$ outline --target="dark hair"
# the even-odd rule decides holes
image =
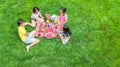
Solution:
[[[25,22],[21,19],[20,18],[17,22],[18,26],[19,26],[23,23]]]
[[[63,27],[63,33],[68,33],[70,36],[72,34],[70,29],[69,26],[65,25]]]
[[[40,11],[40,9],[36,6],[34,7],[33,8],[33,13],[37,12],[36,11],[36,10]]]
[[[64,13],[68,10],[64,7],[60,7],[60,9],[61,9],[63,13]]]

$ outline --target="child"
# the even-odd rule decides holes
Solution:
[[[60,15],[59,19],[61,23],[61,24],[65,24],[67,21],[67,14],[66,13],[67,9],[65,7],[61,7],[60,10]]]
[[[42,19],[45,17],[42,17],[40,9],[36,6],[33,8],[33,12],[31,16],[31,22],[32,22],[31,26],[35,27],[35,25],[37,22],[41,22],[45,20]],[[40,17],[42,18],[39,18]]]
[[[48,13],[45,14],[46,22],[48,25],[50,21],[50,14]]]
[[[18,25],[18,33],[22,41],[27,44],[31,44],[27,46],[26,47],[28,53],[30,48],[31,47],[36,44],[39,43],[39,40],[35,38],[34,39],[35,31],[33,31],[29,33],[27,33],[24,27],[26,24],[27,23],[23,23],[25,22],[21,19],[19,19],[17,23]]]
[[[59,31],[59,33],[58,33],[62,41],[62,44],[66,44],[70,38],[71,34],[72,34],[68,26],[66,25],[63,26],[63,31]]]
[[[57,31],[59,31],[63,30],[63,26],[67,23],[67,17],[66,10],[68,10],[64,7],[61,7],[60,10],[60,16],[58,17],[59,21],[56,25]]]

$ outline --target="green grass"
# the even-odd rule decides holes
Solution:
[[[0,67],[120,67],[120,16],[120,5],[119,7],[120,1],[118,0],[33,0],[28,0],[0,0]],[[66,45],[62,45],[61,40],[57,38],[56,39],[52,39],[38,38],[40,39],[40,43],[35,46],[31,48],[29,53],[27,53],[25,48],[26,44],[23,43],[19,38],[17,30],[17,26],[16,21],[20,18],[24,19],[24,20],[29,22],[32,11],[33,6],[37,6],[41,9],[43,16],[46,12],[50,12],[50,14],[55,14],[59,15],[59,9],[62,5],[63,6],[67,7],[68,21],[68,23],[67,23],[70,27],[72,31],[72,35],[70,40],[69,41]],[[27,31],[31,31],[35,29],[28,26],[27,27]]]

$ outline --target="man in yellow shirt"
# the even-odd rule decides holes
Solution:
[[[19,36],[24,43],[28,44],[30,45],[26,46],[27,52],[29,52],[30,47],[31,47],[36,44],[39,43],[39,40],[35,38],[34,39],[35,33],[35,31],[33,31],[29,33],[27,33],[24,26],[30,23],[23,23],[25,22],[21,19],[19,19],[17,23],[18,25],[18,32]]]

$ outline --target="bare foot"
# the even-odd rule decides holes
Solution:
[[[26,46],[27,52],[29,52],[29,46]]]

